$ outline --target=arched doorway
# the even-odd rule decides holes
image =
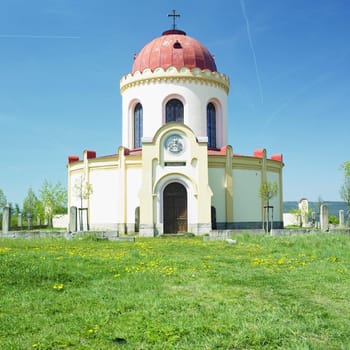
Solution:
[[[163,211],[164,233],[168,233],[187,232],[187,191],[185,187],[180,183],[174,182],[166,186],[163,193]]]

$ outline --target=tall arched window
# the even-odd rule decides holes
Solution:
[[[142,106],[139,102],[135,107],[134,112],[134,148],[140,148],[142,145],[141,141],[143,133],[143,111]]]
[[[212,148],[216,148],[216,112],[215,107],[213,103],[209,103],[207,106],[207,129],[208,143],[208,147]]]
[[[166,123],[173,122],[183,123],[184,121],[184,112],[183,105],[181,101],[177,99],[173,99],[169,101],[168,101],[166,105]]]

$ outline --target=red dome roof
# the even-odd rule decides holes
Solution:
[[[172,65],[178,69],[185,67],[191,69],[196,67],[203,70],[208,69],[211,71],[217,71],[216,65],[213,57],[207,49],[198,41],[190,37],[186,36],[186,33],[180,30],[170,30],[163,32],[163,35],[153,40],[144,46],[138,55],[135,56],[135,60],[132,69],[132,73],[139,71],[141,72],[147,68],[153,70],[159,67],[166,69]]]

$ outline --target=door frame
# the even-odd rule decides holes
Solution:
[[[196,199],[197,187],[195,183],[186,174],[180,173],[171,173],[163,176],[156,180],[153,187],[152,191],[153,195],[153,216],[155,231],[156,235],[164,233],[163,210],[163,194],[164,190],[168,184],[175,182],[182,184],[185,188],[187,192],[187,230],[190,231],[192,223],[197,220],[197,210]]]
[[[163,233],[170,233],[187,232],[188,230],[188,193],[187,186],[181,182],[179,181],[171,181],[164,185],[164,186],[162,190],[162,205],[163,227]],[[179,201],[181,202],[183,201],[185,205],[180,208],[185,211],[185,215],[186,217],[184,219],[186,224],[184,230],[181,230],[178,223],[176,221],[181,218],[174,215],[175,216],[171,219],[175,220],[172,222],[166,222],[167,218],[166,217],[166,208],[165,201],[166,191],[172,184],[178,184],[176,185],[182,186],[183,190],[185,191],[182,196],[178,197],[183,199]],[[166,230],[166,226],[174,227],[174,232],[165,232]],[[177,203],[176,199],[176,195],[172,197],[174,198],[173,204]],[[167,210],[171,210],[171,205],[169,209]]]

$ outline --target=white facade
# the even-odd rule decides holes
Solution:
[[[147,139],[152,139],[158,129],[165,124],[165,106],[168,101],[175,98],[183,102],[184,109],[184,123],[191,128],[195,135],[199,138],[207,138],[206,107],[210,101],[215,105],[217,113],[217,147],[220,148],[227,144],[227,121],[225,116],[227,115],[227,94],[229,86],[228,78],[221,74],[208,71],[202,71],[198,69],[189,70],[188,68],[183,68],[179,71],[172,67],[165,71],[160,68],[153,72],[146,70],[142,73],[129,74],[121,79],[121,88],[123,108],[123,145],[131,149],[133,148],[133,114],[134,108],[137,103],[142,103],[144,117],[143,132],[143,136]]]

